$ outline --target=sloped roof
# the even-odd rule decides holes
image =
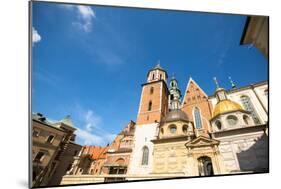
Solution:
[[[67,115],[66,117],[59,121],[60,122],[66,125],[74,128],[74,125],[71,119],[70,115]]]
[[[105,147],[104,147],[102,152],[100,153],[99,158],[99,159],[103,159],[106,158],[106,154],[109,148],[109,146]]]
[[[171,110],[167,115],[165,118],[164,122],[169,122],[182,120],[183,121],[189,121],[188,116],[187,117],[186,113],[179,109],[174,109],[176,110]]]
[[[109,147],[92,146],[85,146],[85,153],[83,154],[89,154],[91,158],[92,159],[94,160],[106,158],[106,152],[107,152]]]

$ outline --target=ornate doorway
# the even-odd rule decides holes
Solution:
[[[211,158],[207,156],[203,156],[203,157],[198,158],[198,162],[199,176],[207,176],[214,175],[213,167],[212,163]]]

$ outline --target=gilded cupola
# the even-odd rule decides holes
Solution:
[[[215,77],[214,79],[215,83],[217,88],[215,92],[215,97],[216,95],[217,101],[218,101],[213,110],[213,114],[212,116],[213,118],[217,116],[218,115],[239,110],[242,111],[244,110],[241,105],[240,105],[237,103],[232,101],[227,98],[227,94],[225,89],[220,87],[219,86],[217,81]]]

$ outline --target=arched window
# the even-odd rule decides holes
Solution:
[[[202,127],[201,117],[199,108],[197,107],[195,107],[193,114],[194,115],[195,125],[197,129],[201,129]]]
[[[183,133],[186,134],[187,133],[188,125],[183,125],[182,128]]]
[[[247,96],[241,96],[241,100],[244,107],[247,111],[251,112],[251,117],[252,115],[255,124],[260,124],[260,121],[257,114],[251,101],[249,97]]]
[[[152,75],[152,80],[156,79],[155,78],[155,75],[153,73]]]
[[[160,80],[162,80],[162,74],[160,74]]]
[[[149,150],[147,146],[144,146],[143,148],[142,161],[142,165],[148,165],[148,162]]]
[[[216,127],[217,125],[218,130],[221,130],[222,126],[220,121],[218,119],[215,123]]]
[[[149,101],[148,107],[148,111],[151,111],[152,107],[152,101]]]
[[[161,134],[164,134],[164,129],[162,127],[160,131],[161,131]]]
[[[243,119],[246,125],[248,125],[250,121],[250,119],[247,115],[243,115]]]
[[[125,162],[126,161],[122,158],[120,158],[116,160],[116,163],[119,165],[123,165]]]
[[[229,115],[229,117],[228,115],[226,119],[228,123],[228,124],[232,126],[237,124],[238,120],[238,118],[237,117],[233,115]]]
[[[150,89],[150,94],[153,94],[154,90],[154,88],[152,86]]]

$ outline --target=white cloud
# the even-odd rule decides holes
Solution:
[[[95,114],[92,110],[88,110],[85,115],[86,126],[85,126],[87,130],[88,131],[92,131],[94,129],[99,129],[98,125],[101,124],[102,120],[101,122],[101,117]]]
[[[93,21],[96,17],[95,13],[92,9],[91,7],[82,5],[75,6],[73,5],[62,5],[63,8],[70,10],[76,10],[77,14],[77,19],[79,20],[72,23],[72,24],[77,27],[81,29],[86,32],[90,32],[92,31]]]
[[[81,6],[77,6],[77,8],[79,12],[79,14],[84,18],[82,19],[88,20],[92,20],[90,19],[95,18],[95,14],[93,10],[88,6],[83,6],[79,5]]]
[[[41,41],[41,37],[37,31],[33,26],[32,29],[32,41],[33,43],[37,43],[37,42]]]
[[[82,141],[82,145],[89,145],[104,146],[109,143],[111,143],[116,136],[115,134],[109,134],[99,135],[93,134],[90,132],[86,130],[79,128],[78,128],[76,132],[77,138],[81,140]]]
[[[101,127],[103,124],[102,117],[96,114],[93,110],[89,109],[85,109],[78,105],[76,108],[77,114],[80,118],[81,124],[80,128],[78,128],[76,132],[77,138],[78,140],[82,142],[82,145],[99,145],[103,146],[107,144],[107,143],[111,143],[112,141],[116,136],[116,134],[113,134],[105,130]]]
[[[90,132],[89,131],[78,128],[76,132],[77,138],[81,140],[83,144],[81,145],[103,145],[104,141],[102,137],[95,135]]]

